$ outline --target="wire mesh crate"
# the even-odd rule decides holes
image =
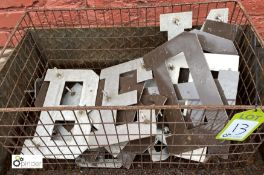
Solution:
[[[215,111],[226,110],[230,119],[235,113],[248,109],[253,109],[257,106],[262,108],[264,88],[261,83],[264,78],[263,61],[260,57],[263,50],[264,44],[240,2],[234,1],[218,1],[214,2],[190,3],[168,5],[124,8],[107,8],[95,9],[91,8],[81,9],[56,9],[52,10],[42,9],[27,11],[19,21],[1,53],[2,56],[7,48],[15,48],[0,73],[0,94],[1,100],[0,117],[0,142],[3,148],[10,154],[20,154],[26,139],[32,139],[38,126],[46,126],[39,123],[40,113],[45,112],[49,118],[54,111],[62,114],[66,111],[70,111],[76,116],[79,110],[89,115],[87,111],[98,111],[102,117],[101,111],[108,111],[113,114],[115,110],[127,113],[132,112],[138,113],[142,110],[147,109],[151,111],[160,110],[164,111],[169,110],[192,110]],[[37,97],[46,94],[43,79],[48,69],[56,68],[61,69],[91,69],[100,74],[101,69],[141,57],[167,41],[167,33],[159,31],[159,15],[165,13],[193,11],[193,28],[199,28],[203,23],[210,10],[216,8],[228,8],[230,12],[228,23],[239,25],[239,31],[234,42],[240,56],[239,69],[240,74],[236,105],[173,105],[137,106],[69,106],[43,107],[43,101],[37,101]],[[175,168],[186,168],[190,169],[197,168],[226,168],[230,169],[247,165],[252,159],[263,141],[263,127],[259,127],[245,142],[229,142],[224,145],[215,144],[211,142],[197,143],[181,145],[176,142],[167,146],[178,147],[186,147],[199,148],[210,147],[221,150],[224,146],[229,146],[229,151],[221,153],[194,153],[193,151],[176,156],[170,153],[168,160],[153,162],[148,152],[137,153],[130,169]],[[118,167],[120,162],[107,152],[90,149],[85,151],[75,159],[67,159],[68,156],[74,156],[74,153],[58,153],[59,158],[53,153],[44,155],[44,170],[57,169],[79,169],[83,166],[89,166],[87,160],[93,165],[97,163],[98,156],[104,157],[102,164],[109,164]],[[148,146],[155,140],[152,133],[148,140],[141,140],[137,142],[130,140],[127,132],[117,133],[117,138],[128,137],[127,150],[123,154],[128,155]],[[110,146],[111,140],[106,137],[106,143],[93,145],[86,143],[82,145],[75,141],[75,148],[79,149],[85,146],[104,147]],[[154,123],[163,127],[172,124],[177,126],[189,124],[191,122],[177,123],[171,123],[163,119],[162,121],[156,121]],[[52,121],[53,126],[81,126],[78,122],[68,124],[65,120],[60,122]],[[201,134],[171,133],[182,138],[199,138]],[[197,157],[200,161],[205,154],[208,161],[202,162],[185,159],[184,156]],[[69,131],[71,137],[90,136],[84,133],[77,135]],[[134,121],[140,127],[145,122]],[[215,137],[215,133],[208,133],[207,136]],[[121,147],[123,143],[119,142],[115,146]],[[55,135],[49,135],[50,139],[54,139]],[[164,145],[160,144],[158,149],[162,149]],[[64,147],[54,144],[55,148]],[[43,146],[33,145],[38,149]],[[122,124],[128,126],[129,121]],[[65,144],[65,148],[73,146]],[[121,160],[126,158],[122,155]],[[153,126],[150,121],[148,125]],[[229,157],[223,159],[224,155]]]

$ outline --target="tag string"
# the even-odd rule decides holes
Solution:
[[[257,48],[256,37],[254,37],[254,45],[255,49],[254,50],[256,51],[255,66],[255,79],[256,89],[255,93],[256,91],[255,96],[255,111],[257,111],[258,103],[258,98],[259,82],[259,70],[258,61],[257,61],[259,54],[258,56],[258,52],[256,48]]]

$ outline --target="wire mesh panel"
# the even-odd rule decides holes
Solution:
[[[187,120],[182,122],[174,121],[169,121],[162,115],[167,111],[186,113],[185,117],[193,115],[198,112],[202,115],[211,113],[215,115],[225,110],[229,119],[236,113],[263,105],[263,88],[261,82],[264,76],[263,71],[263,62],[260,58],[263,50],[263,43],[253,27],[249,18],[241,4],[235,1],[219,1],[215,2],[191,3],[157,6],[103,9],[76,9],[34,10],[26,12],[17,25],[1,54],[8,48],[14,48],[13,52],[0,72],[0,116],[0,142],[3,148],[10,154],[19,154],[23,152],[29,154],[42,154],[44,158],[44,169],[70,169],[86,167],[125,168],[141,169],[164,168],[226,168],[230,169],[247,165],[263,141],[263,128],[261,127],[252,134],[246,141],[240,142],[233,141],[220,143],[215,140],[216,132],[212,127],[207,133],[193,132],[182,132],[175,133],[167,130],[172,126],[176,128],[184,127],[190,128],[193,123]],[[162,105],[166,102],[160,101],[155,105],[105,106],[96,102],[95,106],[76,106],[72,105],[43,107],[45,98],[50,84],[43,80],[50,69],[56,71],[59,79],[61,69],[89,69],[98,74],[105,68],[136,59],[143,56],[167,41],[167,32],[161,32],[159,28],[160,22],[160,15],[167,13],[193,11],[193,28],[200,28],[204,22],[210,10],[217,8],[228,8],[230,12],[228,23],[238,25],[238,32],[234,40],[235,45],[240,57],[239,66],[239,80],[236,105],[202,105],[194,101],[189,105],[184,105],[184,99],[181,105]],[[128,79],[124,78],[119,81],[132,82],[136,72],[132,72]],[[74,87],[71,82],[66,82],[68,89],[62,91],[63,95]],[[214,123],[227,123],[229,120],[224,121],[216,118]],[[106,83],[98,79],[98,89]],[[176,139],[165,144],[165,137]],[[208,121],[202,119],[198,125],[206,125]],[[106,114],[108,118],[108,122],[101,120]],[[80,122],[80,116],[88,119]],[[115,115],[124,117],[115,120]],[[97,130],[96,126],[101,126],[101,131]],[[125,116],[133,115],[132,120]],[[129,91],[125,89],[122,93]],[[85,85],[76,80],[79,84]],[[92,118],[96,115],[97,119]],[[155,118],[160,115],[158,120]]]

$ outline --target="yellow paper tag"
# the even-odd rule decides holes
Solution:
[[[216,139],[226,140],[243,141],[255,130],[264,122],[264,114],[261,109],[256,109],[258,110],[250,110],[235,114],[233,117],[223,129],[216,137]]]

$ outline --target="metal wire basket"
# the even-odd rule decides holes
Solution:
[[[33,138],[39,119],[40,113],[44,111],[48,113],[55,112],[71,111],[75,113],[79,110],[87,111],[92,110],[96,111],[107,110],[114,112],[115,110],[129,112],[145,109],[156,110],[182,110],[187,109],[191,111],[199,109],[205,111],[226,110],[230,119],[236,113],[248,109],[254,109],[256,105],[262,108],[264,88],[260,83],[264,78],[263,61],[260,57],[264,44],[253,25],[249,17],[240,2],[234,1],[217,1],[213,2],[189,3],[168,5],[124,8],[111,8],[59,9],[50,10],[44,9],[30,10],[25,13],[16,26],[0,55],[2,56],[7,48],[15,48],[8,60],[0,72],[0,116],[0,142],[3,148],[10,154],[19,154],[23,146],[25,139]],[[160,14],[176,12],[193,11],[193,26],[197,27],[201,26],[210,10],[215,8],[229,8],[229,23],[239,25],[239,33],[234,42],[240,56],[239,68],[240,72],[238,94],[235,105],[192,105],[120,106],[112,106],[78,107],[74,106],[52,107],[46,107],[36,106],[36,96],[42,83],[38,83],[46,73],[47,69],[56,67],[61,69],[86,68],[99,72],[103,68],[140,57],[167,41],[166,33],[159,31],[159,18]],[[131,166],[133,169],[164,168],[227,168],[242,167],[249,163],[263,141],[263,127],[259,127],[245,142],[230,142],[225,146],[229,146],[229,152],[216,154],[207,153],[196,155],[192,151],[185,156],[201,156],[206,155],[212,158],[203,163],[186,159],[181,154],[177,157],[171,155],[167,160],[155,162],[151,161],[149,153],[137,154]],[[76,160],[44,158],[44,169],[81,169],[76,164]],[[211,143],[194,143],[190,145],[179,145],[175,142],[170,146],[214,147],[221,150],[222,145],[215,145]],[[131,144],[130,139],[128,145],[130,150],[139,149],[150,144],[153,140],[146,143],[142,142]],[[90,150],[83,153],[81,162],[96,156],[99,152]],[[199,134],[175,133],[187,137],[199,137]],[[157,121],[157,125],[166,125],[171,123],[164,121]],[[106,152],[101,152],[102,156],[111,158],[110,154]],[[228,159],[216,158],[228,155]],[[119,134],[120,137],[128,134]],[[60,124],[53,122],[55,126]],[[77,144],[77,147],[85,146]],[[116,164],[114,160],[110,163]],[[80,125],[78,122],[73,125]],[[102,146],[109,146],[108,143]]]

